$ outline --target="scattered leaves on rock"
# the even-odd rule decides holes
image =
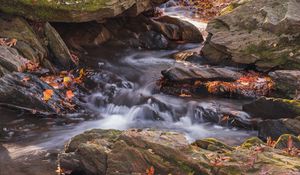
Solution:
[[[13,38],[0,38],[0,45],[3,46],[12,47],[16,45],[17,41],[17,39]]]

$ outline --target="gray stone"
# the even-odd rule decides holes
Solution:
[[[12,71],[20,72],[24,71],[26,68],[26,59],[19,55],[16,49],[7,47],[5,46],[0,46],[0,66],[2,69],[0,68],[0,74],[2,74],[2,75],[8,72],[14,72]]]
[[[48,40],[50,49],[57,60],[64,68],[70,69],[75,63],[74,61],[73,63],[72,57],[69,50],[64,42],[60,36],[54,28],[48,23],[46,23],[45,26],[45,34]]]
[[[231,8],[227,8],[229,11],[213,20],[208,23],[207,31],[211,34],[202,50],[204,55],[212,63],[218,64],[222,62],[229,62],[239,64],[253,64],[261,69],[269,69],[273,68],[290,69],[300,68],[300,43],[299,45],[300,27],[300,2],[296,0],[253,0],[245,1],[240,0],[239,2],[244,2],[237,5],[232,5]]]
[[[277,94],[283,97],[294,99],[300,99],[300,71],[296,70],[279,70],[269,73],[269,75],[275,83],[275,88]]]

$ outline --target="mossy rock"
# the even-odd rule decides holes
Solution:
[[[213,175],[218,174],[222,175],[259,174],[267,170],[269,174],[297,174],[299,170],[300,159],[286,154],[284,150],[269,147],[265,147],[262,152],[258,152],[251,147],[262,143],[262,141],[254,137],[249,139],[241,146],[231,147],[215,139],[211,138],[196,141],[191,145],[187,144],[187,140],[178,141],[186,144],[170,144],[168,143],[177,143],[179,138],[185,138],[181,133],[153,130],[145,130],[131,129],[126,131],[106,130],[91,130],[74,137],[71,142],[76,142],[74,149],[70,151],[67,144],[66,150],[61,153],[58,161],[62,169],[72,171],[73,174],[87,174],[94,175],[103,174],[103,168],[107,174],[145,174],[146,169],[153,167],[156,174],[191,175]]]
[[[203,55],[210,63],[219,64],[223,63],[229,65],[248,65],[255,66],[259,69],[264,71],[274,69],[300,69],[300,47],[299,43],[300,33],[299,21],[300,12],[297,8],[299,7],[300,3],[299,1],[289,0],[284,1],[280,0],[235,0],[228,7],[223,10],[223,15],[220,16],[209,22],[206,31],[210,34],[202,50]]]
[[[242,5],[251,1],[252,0],[236,0],[232,2],[226,7],[221,11],[221,15],[225,15],[231,12],[236,8]]]
[[[155,0],[144,0],[140,1],[136,0],[116,1],[104,0],[51,0],[39,0],[35,1],[29,0],[0,0],[1,5],[0,10],[6,13],[20,15],[33,20],[51,21],[60,22],[84,22],[96,20],[101,20],[109,18],[114,17],[121,14],[132,7],[134,7],[133,10],[136,14],[140,13],[151,8],[153,4],[157,3],[159,4],[165,1]]]
[[[252,137],[248,139],[244,142],[243,143],[241,146],[244,148],[249,148],[254,146],[258,146],[262,144],[264,144],[264,142],[257,137]]]
[[[229,146],[224,143],[213,138],[208,138],[206,139],[198,140],[193,143],[193,145],[196,145],[201,148],[204,149],[211,151],[217,151],[232,150],[233,148]]]
[[[38,36],[35,33],[30,26],[27,21],[20,17],[17,17],[8,15],[0,14],[0,37],[5,38],[9,38],[18,40],[17,41],[16,46],[14,46],[19,52],[20,54],[26,58],[35,62],[40,62],[43,58],[47,56],[47,52]]]
[[[249,113],[254,117],[266,119],[271,119],[290,118],[294,118],[300,115],[300,101],[298,100],[293,100],[278,98],[270,98],[262,97],[248,104],[243,105],[243,109],[244,111]]]

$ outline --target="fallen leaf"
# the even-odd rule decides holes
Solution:
[[[63,83],[65,87],[69,87],[70,86],[72,82],[72,78],[68,76],[65,76],[63,79]]]
[[[73,92],[70,90],[69,89],[66,93],[66,97],[69,101],[70,100],[75,96]]]
[[[273,141],[271,137],[267,137],[267,146],[274,147],[274,146],[276,142],[277,141]]]
[[[146,170],[146,174],[149,175],[154,175],[155,171],[154,167],[152,165],[150,168]]]
[[[17,41],[17,39],[12,39],[8,41],[6,42],[8,43],[6,43],[8,47],[11,47],[16,45]]]
[[[49,89],[46,89],[43,93],[43,100],[46,101],[50,100],[52,97],[54,93],[53,90]]]

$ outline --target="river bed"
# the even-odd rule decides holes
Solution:
[[[0,126],[0,141],[4,144],[0,149],[0,161],[3,162],[0,167],[0,175],[13,174],[38,174],[39,170],[42,174],[55,174],[55,172],[49,170],[55,168],[55,158],[58,152],[62,149],[64,144],[73,136],[93,128],[125,130],[129,128],[156,128],[164,130],[170,130],[184,133],[190,142],[200,138],[214,137],[233,145],[240,143],[246,138],[257,134],[256,131],[242,130],[235,128],[229,128],[212,123],[203,122],[203,111],[215,111],[221,108],[227,110],[241,112],[241,106],[249,101],[238,99],[229,99],[203,96],[198,98],[173,96],[161,93],[157,83],[161,76],[161,71],[166,69],[176,64],[188,64],[184,62],[178,62],[171,58],[171,55],[180,51],[189,49],[198,50],[202,46],[199,44],[185,44],[171,50],[164,50],[154,51],[135,49],[114,48],[106,46],[95,48],[87,48],[87,54],[83,59],[83,64],[97,73],[103,70],[107,70],[117,76],[118,82],[108,81],[104,91],[95,89],[92,94],[85,97],[86,104],[86,108],[92,116],[87,120],[79,114],[69,114],[69,122],[59,118],[40,118],[30,115],[25,115],[21,112],[0,108],[1,117]],[[200,30],[204,28],[205,24],[198,21],[192,20],[181,13],[174,14],[172,10],[168,10],[164,13],[190,21],[197,26]],[[94,76],[99,82],[106,78],[103,74]]]

